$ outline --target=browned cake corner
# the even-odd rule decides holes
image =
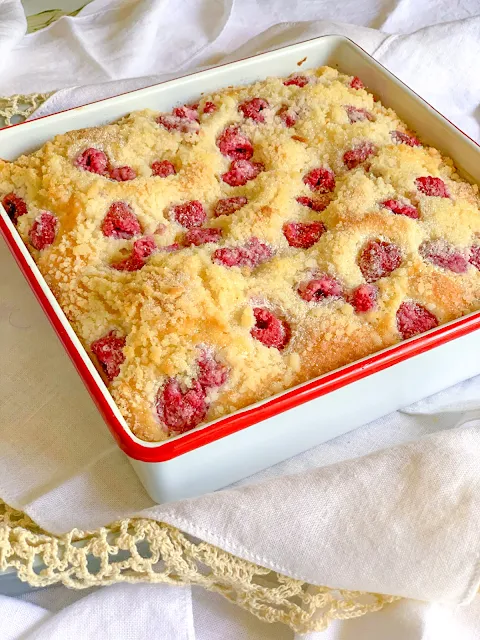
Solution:
[[[392,111],[376,101],[359,80],[325,67],[283,79],[273,78],[245,87],[230,88],[202,98],[199,104],[174,108],[170,115],[141,110],[111,125],[61,134],[37,152],[11,163],[0,161],[0,198],[73,326],[109,386],[112,395],[134,433],[145,440],[161,440],[227,414],[480,307],[480,222],[477,188],[459,179],[451,160],[423,144]]]

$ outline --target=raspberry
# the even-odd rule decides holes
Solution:
[[[351,81],[350,83],[350,87],[356,89],[363,89],[366,87],[365,86],[362,81],[359,77],[355,76]]]
[[[335,177],[332,171],[325,168],[320,167],[312,170],[304,176],[303,181],[313,191],[320,193],[334,192],[335,187]]]
[[[136,257],[143,260],[147,258],[155,251],[157,247],[154,238],[151,236],[146,236],[134,242],[132,254]]]
[[[285,105],[280,108],[277,114],[282,120],[286,127],[290,128],[294,126],[297,120],[297,113],[292,109]]]
[[[362,122],[366,120],[371,121],[375,121],[375,117],[369,112],[365,109],[361,108],[357,108],[353,106],[344,106],[347,113],[350,123]]]
[[[440,178],[436,177],[428,176],[420,177],[415,180],[415,184],[420,192],[428,196],[432,196],[448,198],[449,194],[446,186],[444,182]]]
[[[320,199],[322,198],[313,199],[309,197],[304,196],[296,197],[296,201],[303,206],[307,207],[317,212],[321,212],[325,210],[330,202],[329,199]]]
[[[280,350],[284,349],[290,338],[291,332],[288,323],[276,317],[273,313],[266,309],[257,307],[253,309],[255,320],[255,325],[251,330],[252,337],[256,339],[266,346],[276,348]]]
[[[395,214],[399,215],[403,215],[413,219],[419,219],[419,212],[414,206],[406,204],[396,200],[391,199],[385,201],[381,203],[381,206],[387,208]]]
[[[155,404],[158,417],[161,423],[167,427],[170,433],[177,434],[183,433],[192,429],[202,422],[207,412],[208,408],[205,391],[197,381],[193,382],[190,388],[182,389],[179,382],[171,377],[158,392],[156,398]]]
[[[359,256],[358,265],[366,281],[372,283],[383,277],[388,275],[393,271],[399,267],[402,261],[402,256],[399,248],[394,244],[378,240],[371,240],[364,248]]]
[[[166,160],[156,161],[152,163],[151,167],[152,171],[152,175],[155,176],[164,178],[176,174],[176,170],[174,166],[170,161]]]
[[[367,312],[374,308],[377,297],[377,288],[370,284],[363,284],[358,287],[347,297],[347,301],[352,305],[357,313],[362,313]]]
[[[179,107],[174,108],[172,112],[174,116],[192,121],[198,121],[198,104],[196,105],[186,105]]]
[[[249,160],[253,155],[253,146],[249,139],[239,132],[238,128],[234,127],[227,127],[219,137],[217,141],[217,145],[222,154],[234,160]]]
[[[322,274],[314,279],[301,283],[297,291],[301,298],[308,302],[319,302],[326,298],[333,297],[337,298],[343,296],[343,291],[341,286],[336,279],[326,274]]]
[[[134,242],[131,255],[127,258],[117,263],[111,264],[111,267],[119,271],[128,271],[132,272],[141,269],[144,265],[146,260],[157,248],[154,239],[150,235],[137,240]]]
[[[12,192],[3,197],[2,204],[7,214],[14,224],[16,224],[19,217],[28,213],[27,207],[25,201],[14,193]]]
[[[225,382],[227,378],[227,367],[224,365],[216,361],[213,356],[204,351],[203,351],[201,356],[197,363],[199,370],[199,374],[197,378],[198,383],[206,390],[213,388],[222,386]]]
[[[207,243],[218,243],[222,235],[222,229],[216,228],[191,228],[186,234],[183,244],[186,246],[192,246],[190,245],[200,246]]]
[[[110,179],[120,182],[125,181],[129,181],[135,179],[137,176],[136,172],[131,167],[127,166],[123,166],[121,167],[111,168],[108,175],[109,175]]]
[[[169,131],[176,130],[182,133],[187,133],[198,132],[199,126],[198,122],[190,119],[169,114],[161,114],[156,120],[157,124],[162,126]]]
[[[417,303],[413,302],[403,302],[399,307],[396,314],[397,327],[403,339],[407,339],[413,336],[438,326],[438,320],[433,314],[424,307]]]
[[[35,249],[41,250],[51,245],[54,241],[56,233],[57,219],[53,214],[47,211],[43,211],[40,215],[36,217],[29,232],[29,236],[30,242]]]
[[[80,169],[101,175],[105,175],[107,171],[109,162],[107,157],[104,152],[94,148],[88,148],[77,157],[74,164]]]
[[[353,169],[365,161],[370,155],[374,155],[376,152],[376,147],[372,143],[368,142],[364,142],[361,144],[356,146],[349,150],[344,153],[343,160],[348,169]]]
[[[217,107],[213,102],[209,101],[207,101],[204,106],[203,109],[203,113],[206,114],[212,113],[216,111],[217,111]]]
[[[412,147],[421,146],[420,142],[416,136],[403,132],[397,130],[395,131],[391,131],[390,134],[393,141],[400,144],[402,143]]]
[[[116,331],[113,330],[101,338],[95,341],[91,345],[91,350],[96,357],[109,381],[113,381],[119,374],[121,365],[125,359],[123,352],[126,342],[126,338],[118,336]]]
[[[473,266],[479,270],[480,270],[480,246],[476,245],[473,245],[470,250],[470,254],[469,261]]]
[[[174,243],[169,245],[158,247],[158,250],[163,252],[170,253],[178,250],[182,248],[180,244],[178,243]]]
[[[119,201],[113,203],[110,207],[103,221],[101,228],[104,236],[120,239],[128,239],[136,235],[142,234],[141,227],[133,211],[129,205],[123,202]]]
[[[192,227],[198,227],[202,225],[206,218],[206,213],[201,202],[194,200],[195,201],[190,201],[180,205],[173,206],[172,211],[174,219],[182,226],[188,229]]]
[[[420,245],[419,250],[420,255],[426,260],[438,266],[456,273],[464,273],[468,267],[468,260],[463,254],[457,251],[443,240],[438,240],[434,241],[427,241]]]
[[[243,186],[249,181],[256,178],[264,169],[264,165],[260,163],[253,163],[248,160],[233,160],[228,171],[222,175],[222,180],[230,186]]]
[[[268,102],[263,99],[259,98],[254,98],[239,105],[238,109],[242,112],[244,117],[252,119],[256,122],[263,123],[265,120],[265,115],[263,112],[264,110],[269,108]]]
[[[227,198],[219,200],[214,210],[214,215],[218,217],[222,215],[230,215],[234,213],[240,209],[248,203],[247,198],[242,196],[237,196],[235,197]]]
[[[326,230],[325,225],[321,222],[300,223],[294,222],[283,225],[283,232],[289,245],[293,247],[306,249],[311,247],[319,240],[321,236]]]
[[[273,250],[267,245],[260,242],[256,237],[252,237],[243,247],[234,247],[217,249],[212,256],[213,261],[226,267],[241,266],[247,266],[253,268],[270,259],[273,254]]]
[[[282,83],[286,86],[290,86],[294,85],[300,87],[304,87],[307,83],[308,85],[309,80],[308,78],[302,75],[295,75],[297,76],[293,76]]]

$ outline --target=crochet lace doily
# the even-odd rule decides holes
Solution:
[[[95,531],[88,532],[75,529],[61,536],[52,535],[40,529],[29,517],[0,501],[0,572],[14,567],[20,579],[35,587],[43,587],[60,583],[76,589],[122,582],[167,583],[177,585],[197,585],[222,595],[266,622],[281,622],[300,633],[324,630],[332,620],[358,617],[380,609],[398,597],[342,590],[310,585],[236,557],[210,544],[188,537],[173,526],[146,519],[126,519]]]
[[[127,519],[92,532],[74,530],[58,537],[42,530],[25,514],[10,507],[0,500],[0,571],[14,568],[20,579],[35,587],[43,587],[61,583],[68,587],[78,589],[121,582],[166,583],[180,585],[197,585],[222,595],[266,622],[282,622],[298,633],[324,630],[332,620],[358,617],[378,610],[399,598],[385,595],[334,589],[323,586],[315,586],[283,575],[239,558],[212,545],[187,536],[172,526],[146,519]],[[33,94],[0,99],[0,127],[10,125],[25,119],[52,94]]]
[[[16,95],[6,98],[0,96],[0,128],[12,125],[23,121],[31,115],[52,93],[36,93],[27,95]]]

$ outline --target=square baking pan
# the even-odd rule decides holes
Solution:
[[[120,447],[127,454],[150,496],[157,502],[172,501],[218,489],[413,402],[480,373],[480,311],[470,314],[226,416],[160,443],[144,442],[131,432],[101,378],[43,278],[13,224],[0,205],[0,229],[8,245]],[[453,159],[464,177],[473,182],[480,182],[480,148],[471,140],[354,43],[342,36],[325,36],[290,46],[49,116],[0,131],[0,156],[12,161],[22,154],[34,151],[55,135],[72,130],[110,123],[134,110],[147,108],[168,112],[174,105],[196,102],[201,93],[209,93],[229,85],[247,84],[271,76],[287,76],[300,69],[329,65],[347,74],[359,76],[364,84],[426,141]]]

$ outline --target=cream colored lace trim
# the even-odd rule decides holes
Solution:
[[[21,122],[30,116],[52,93],[38,93],[27,95],[16,95],[5,98],[0,97],[0,128]]]
[[[14,567],[20,579],[35,587],[43,587],[59,583],[77,589],[110,584],[117,582],[141,582],[197,585],[222,595],[266,622],[281,622],[300,633],[324,630],[332,620],[358,617],[380,609],[399,598],[384,595],[332,589],[327,587],[310,585],[238,558],[207,543],[193,540],[171,526],[146,519],[127,519],[93,532],[74,530],[62,536],[55,536],[42,530],[26,515],[8,506],[0,500],[0,572]],[[0,126],[7,126],[28,117],[50,94],[33,94],[0,99],[0,117],[4,119]]]
[[[25,515],[0,501],[0,572],[12,567],[16,570],[20,579],[35,587],[42,587],[60,583],[76,589],[122,582],[141,582],[197,585],[222,595],[266,622],[281,622],[300,633],[324,630],[332,620],[358,617],[380,609],[399,598],[391,596],[334,589],[307,584],[238,558],[208,543],[191,539],[172,526],[145,519],[127,519],[92,532],[74,530],[62,536],[55,536],[41,530]]]

